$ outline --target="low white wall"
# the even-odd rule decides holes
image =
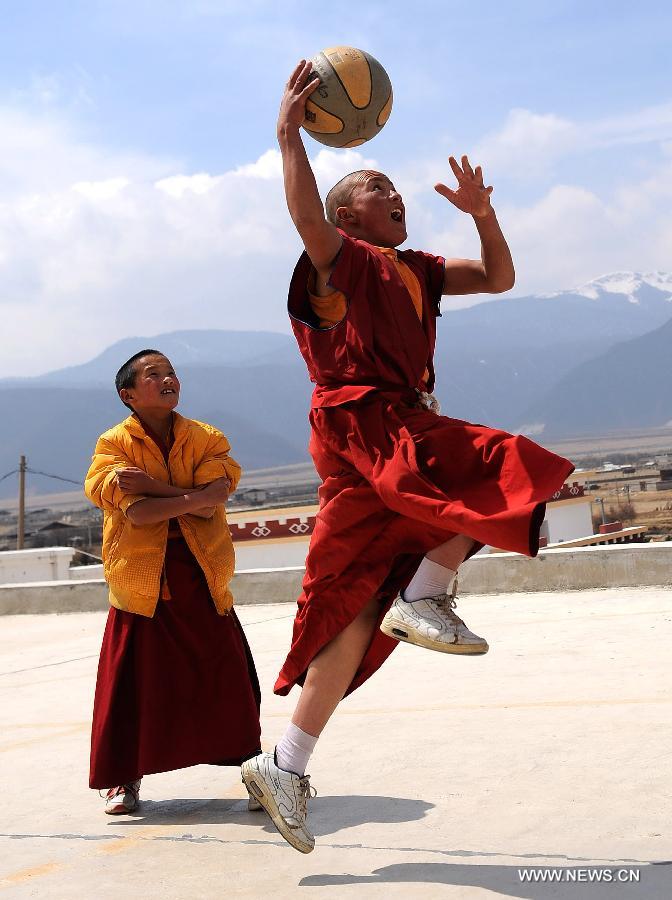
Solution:
[[[600,588],[648,586],[672,586],[672,541],[645,544],[637,543],[589,546],[570,549],[545,549],[534,559],[511,553],[504,553],[473,557],[460,568],[459,584],[461,593],[479,594],[578,590]]]
[[[102,564],[92,564],[94,565],[77,566],[69,568],[69,576],[70,580],[95,580],[104,578]]]
[[[259,568],[283,568],[304,565],[309,546],[309,538],[299,540],[291,538],[286,540],[251,542],[240,542],[235,544],[236,570],[245,570]]]
[[[65,580],[57,582],[37,582],[12,585],[0,585],[0,615],[50,613],[83,612],[103,610],[108,607],[108,591],[106,583],[101,580],[87,581],[83,580],[75,581]]]
[[[58,581],[68,579],[69,565],[76,551],[72,548],[53,547],[0,552],[0,585],[40,581]]]
[[[591,505],[588,501],[584,503],[548,503],[546,513],[546,519],[549,528],[548,543],[554,543],[578,539],[593,533],[593,528],[591,514]]]
[[[542,551],[535,560],[509,553],[475,556],[462,566],[460,572],[460,594],[487,594],[578,590],[600,588],[651,586],[672,586],[672,541],[646,544],[625,544]],[[81,580],[0,586],[0,614],[33,613],[53,613],[102,610],[107,608],[107,586],[103,580]],[[239,570],[234,577],[232,588],[237,605],[287,602],[294,603],[300,594],[304,568],[297,566],[283,568]]]

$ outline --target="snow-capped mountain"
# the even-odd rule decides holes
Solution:
[[[593,300],[599,299],[604,293],[619,294],[625,296],[629,302],[637,304],[641,302],[639,294],[642,288],[649,287],[667,294],[667,301],[672,303],[672,273],[658,272],[647,273],[625,272],[616,272],[596,278],[579,287],[572,292]],[[546,297],[560,296],[563,292],[542,295]]]

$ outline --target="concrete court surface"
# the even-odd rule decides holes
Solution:
[[[312,803],[310,820],[317,837],[316,851],[306,857],[289,848],[260,813],[248,813],[237,769],[203,766],[144,779],[141,809],[133,816],[106,817],[99,796],[87,788],[88,729],[97,658],[105,613],[0,617],[0,692],[2,787],[0,810],[0,898],[118,898],[122,896],[184,900],[233,896],[255,898],[513,898],[672,898],[670,762],[672,590],[645,588],[578,592],[465,597],[459,608],[470,626],[490,639],[491,653],[480,658],[451,657],[402,644],[376,676],[344,703],[320,740],[309,770],[319,795]],[[292,710],[295,697],[274,698],[271,686],[289,640],[294,605],[240,607],[262,680],[264,743],[270,749]],[[568,881],[604,872],[638,871],[639,883]],[[520,882],[520,868],[545,867],[561,882]]]

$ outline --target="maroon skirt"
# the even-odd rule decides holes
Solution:
[[[260,751],[260,692],[256,671],[246,638],[234,612],[222,617],[216,611],[204,575],[182,537],[170,538],[166,555],[166,576],[171,599],[159,602],[153,619],[110,608],[100,655],[93,713],[89,787],[107,788],[137,780],[143,775],[178,769],[199,764],[237,765]]]
[[[380,600],[380,619],[410,579],[425,553],[460,533],[474,539],[474,551],[486,544],[531,556],[537,555],[546,502],[573,471],[573,464],[522,436],[450,418],[392,400],[379,393],[364,402],[311,410],[311,453],[323,482],[320,491],[320,506],[306,562],[306,572],[294,625],[292,646],[276,682],[275,693],[285,695],[295,683],[302,684],[308,666],[317,653],[340,633],[375,596]],[[386,659],[398,642],[377,630],[347,693],[362,684]]]

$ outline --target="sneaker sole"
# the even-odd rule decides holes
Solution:
[[[452,644],[434,640],[408,628],[405,624],[386,616],[380,626],[381,631],[388,636],[400,642],[404,642],[439,652],[461,655],[483,655],[488,652],[489,646],[485,641],[481,644]]]
[[[241,767],[242,778],[248,790],[257,800],[262,808],[267,814],[282,837],[295,849],[304,854],[312,852],[314,845],[310,845],[298,838],[285,822],[271,793],[267,790],[264,780],[258,774],[257,770],[253,768],[246,762]]]
[[[122,815],[131,813],[137,810],[139,804],[136,804],[132,807],[130,809],[120,804],[110,808],[105,808],[105,813],[109,815]]]

